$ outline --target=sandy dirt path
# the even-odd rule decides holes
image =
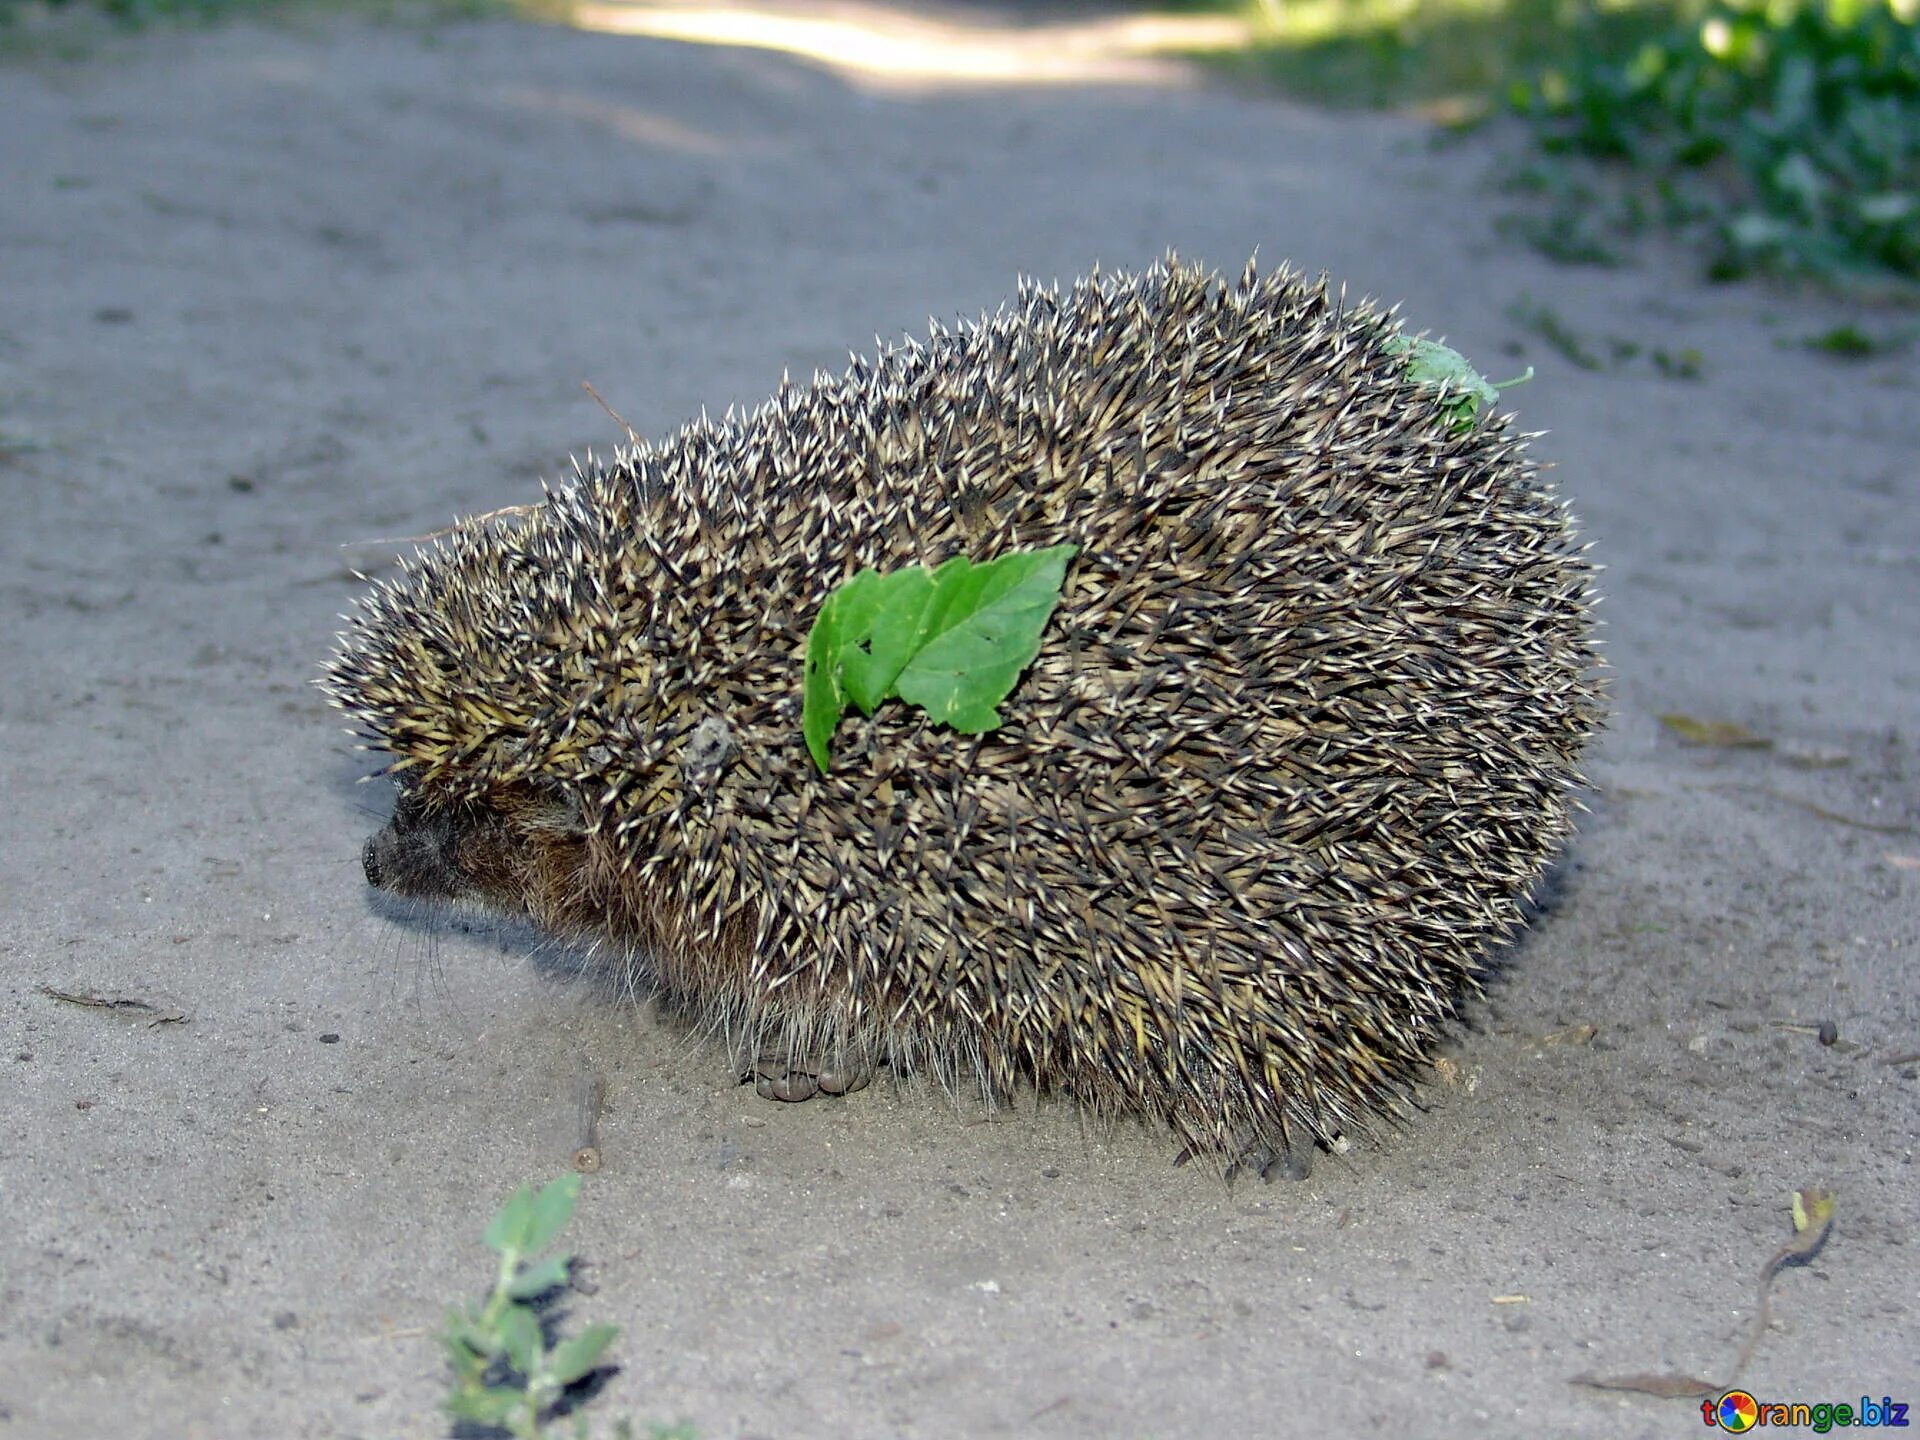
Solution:
[[[605,1155],[571,1235],[596,1287],[572,1312],[625,1327],[598,1414],[694,1420],[702,1436],[1668,1435],[1700,1431],[1698,1406],[1576,1389],[1575,1372],[1723,1371],[1753,1316],[1752,1276],[1785,1236],[1795,1186],[1837,1187],[1841,1220],[1815,1264],[1783,1273],[1750,1386],[1765,1399],[1920,1401],[1916,736],[1920,736],[1920,427],[1912,356],[1845,366],[1797,347],[1824,312],[1759,290],[1702,288],[1676,259],[1613,272],[1566,272],[1492,236],[1479,144],[1433,155],[1410,120],[1340,116],[1169,85],[876,91],[786,57],[496,23],[152,35],[81,62],[0,64],[0,1037],[0,1434],[34,1437],[435,1437],[444,1372],[429,1330],[487,1277],[477,1233],[505,1189],[567,1163],[579,1063],[608,1077]],[[1145,264],[1170,247],[1225,269],[1286,258],[1392,300],[1495,371],[1533,362],[1540,378],[1513,397],[1598,547],[1617,715],[1593,768],[1599,787],[1554,905],[1453,1049],[1461,1083],[1431,1087],[1420,1123],[1289,1184],[1223,1186],[1146,1128],[1091,1129],[1059,1102],[980,1119],[914,1087],[783,1109],[730,1084],[713,1050],[530,964],[517,937],[404,923],[368,903],[356,855],[384,800],[310,682],[376,544],[536,494],[572,452],[619,438],[580,380],[651,435],[897,334],[994,306],[1016,277]],[[1630,340],[1643,358],[1587,373],[1513,315],[1542,304],[1592,347]],[[1685,748],[1659,714],[1740,721],[1773,749]],[[183,1013],[176,1024],[53,1000],[37,987],[139,996]],[[1702,379],[1665,379],[1643,354],[1699,350]]]

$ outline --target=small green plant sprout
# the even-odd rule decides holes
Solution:
[[[810,753],[823,775],[829,769],[829,742],[849,701],[870,717],[887,698],[899,698],[926,710],[934,719],[964,734],[985,733],[1002,723],[997,708],[1039,651],[1040,635],[1060,598],[1066,567],[1078,547],[1068,543],[1046,549],[1013,552],[979,565],[957,555],[931,571],[915,565],[883,575],[871,568],[860,571],[827,596],[809,634],[804,669],[803,731]]]
[[[1409,353],[1407,376],[1412,382],[1437,391],[1452,434],[1461,434],[1471,429],[1483,406],[1497,403],[1501,391],[1528,382],[1535,374],[1531,366],[1521,375],[1503,382],[1489,382],[1462,355],[1447,346],[1422,338],[1397,336],[1387,342],[1388,354]]]
[[[456,1419],[504,1429],[519,1440],[538,1440],[545,1419],[561,1400],[566,1389],[594,1371],[619,1328],[608,1324],[590,1325],[573,1338],[550,1345],[537,1301],[567,1283],[572,1256],[566,1252],[539,1258],[570,1219],[580,1188],[580,1175],[570,1172],[535,1192],[529,1184],[517,1189],[490,1222],[482,1238],[500,1261],[492,1292],[482,1306],[450,1307],[440,1338],[456,1378],[443,1408]]]

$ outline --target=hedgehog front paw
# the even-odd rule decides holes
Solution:
[[[756,1060],[749,1077],[761,1097],[791,1103],[808,1100],[819,1094],[838,1096],[853,1093],[865,1087],[872,1079],[873,1069],[849,1064],[823,1065],[766,1053]]]
[[[1278,1179],[1297,1181],[1309,1178],[1316,1158],[1316,1144],[1310,1137],[1294,1134],[1282,1138],[1278,1143],[1268,1140],[1253,1140],[1226,1168],[1225,1177],[1229,1182],[1239,1173],[1250,1172],[1269,1182]]]
[[[1276,1179],[1303,1180],[1311,1175],[1317,1147],[1312,1137],[1299,1134],[1285,1135],[1276,1140],[1242,1134],[1227,1153],[1234,1157],[1224,1166],[1223,1177],[1229,1183],[1242,1173],[1252,1173],[1269,1182]],[[1198,1155],[1214,1153],[1209,1146],[1205,1151],[1195,1144],[1189,1144],[1175,1156],[1174,1166],[1183,1166]]]

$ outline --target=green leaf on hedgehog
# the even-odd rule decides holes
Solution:
[[[1040,636],[1060,597],[1066,566],[1078,547],[1070,544],[1014,553],[977,565],[958,555],[931,571],[915,565],[883,575],[865,568],[828,595],[809,634],[804,671],[803,730],[810,753],[823,774],[829,769],[829,741],[849,701],[870,717],[888,697],[923,707],[935,720],[968,735],[987,732],[1001,724],[997,708],[1039,651]]]
[[[1439,392],[1451,433],[1460,434],[1471,428],[1482,406],[1497,403],[1501,391],[1530,381],[1534,373],[1531,366],[1521,375],[1503,382],[1489,382],[1458,352],[1437,342],[1398,335],[1386,343],[1388,353],[1411,353],[1406,377],[1414,383]]]

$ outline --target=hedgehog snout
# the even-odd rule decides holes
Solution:
[[[362,865],[368,884],[374,888],[397,892],[409,888],[406,882],[411,873],[421,868],[416,851],[421,847],[403,830],[401,818],[397,816],[365,841],[362,851]]]
[[[362,850],[362,865],[369,884],[375,888],[399,894],[432,897],[449,897],[461,890],[464,880],[460,858],[461,826],[453,815],[418,815],[404,800],[388,823],[366,841]]]

